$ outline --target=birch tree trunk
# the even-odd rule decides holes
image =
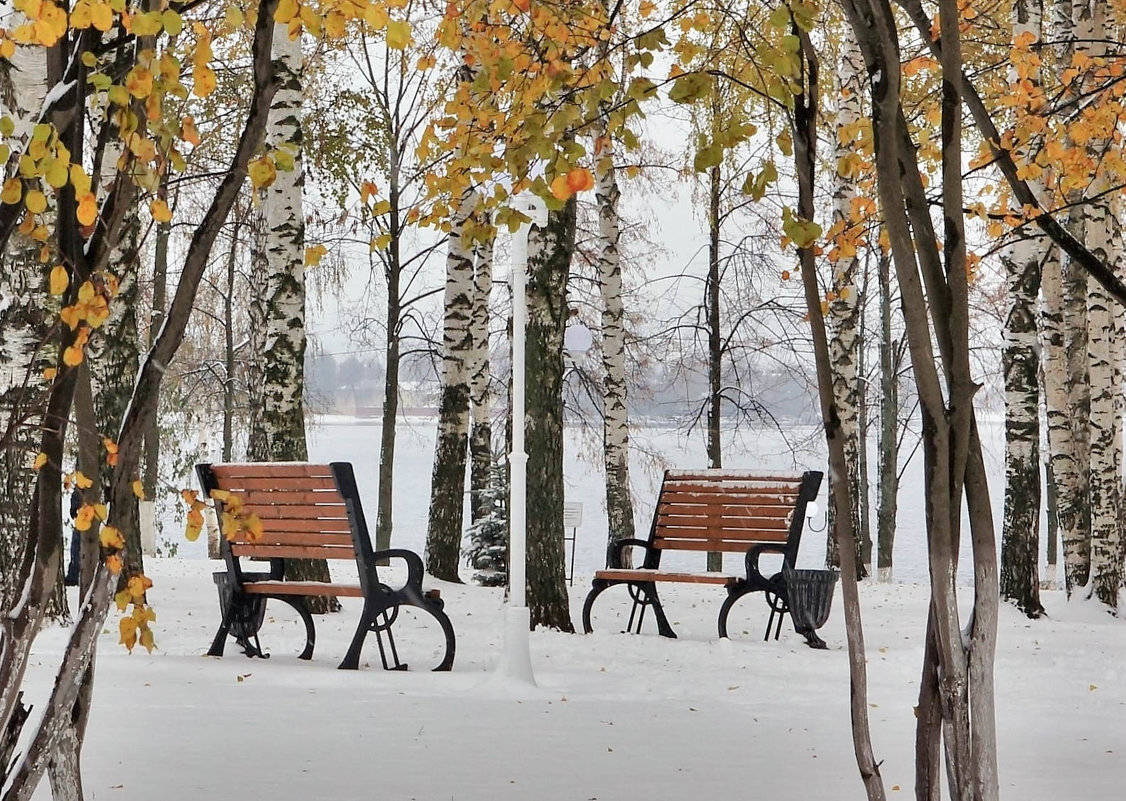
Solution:
[[[577,203],[572,197],[560,211],[550,212],[545,228],[532,227],[529,238],[527,291],[528,319],[526,334],[526,394],[527,508],[537,511],[527,519],[527,573],[528,603],[532,626],[546,626],[568,632],[574,631],[569,611],[564,544],[563,507],[564,503],[562,390],[564,328],[569,315],[567,303],[567,285],[575,243]]]
[[[306,346],[304,257],[305,253],[303,138],[301,123],[303,57],[300,37],[291,40],[285,26],[276,26],[271,61],[278,80],[278,90],[271,105],[267,144],[273,153],[286,153],[293,159],[293,170],[278,170],[276,180],[266,189],[263,207],[265,212],[267,276],[264,311],[265,333],[260,428],[254,435],[256,446],[265,449],[252,454],[252,460],[306,461],[308,457],[303,408],[304,364]],[[287,563],[287,580],[328,581],[330,577],[326,560],[292,560]],[[341,607],[335,598],[311,596],[305,599],[313,613],[336,611]]]
[[[474,247],[474,277],[471,319],[471,334],[473,346],[470,368],[471,423],[469,441],[470,469],[471,519],[476,522],[494,512],[494,505],[489,495],[493,460],[492,443],[492,403],[489,328],[491,318],[490,304],[493,282],[493,261],[495,237],[491,236]]]
[[[861,345],[860,328],[862,308],[858,288],[859,261],[852,238],[844,236],[833,263],[833,298],[830,302],[828,323],[830,360],[833,367],[833,390],[846,457],[847,475],[838,476],[830,472],[830,486],[834,481],[845,480],[850,499],[849,512],[857,557],[858,579],[866,575],[862,551],[861,514],[867,505],[862,495],[860,407],[862,376],[860,370]],[[853,37],[847,33],[841,43],[841,62],[836,72],[838,95],[837,117],[835,127],[837,172],[834,177],[832,212],[833,230],[844,231],[857,222],[852,219],[853,200],[857,197],[856,181],[847,157],[856,150],[858,124],[862,119],[863,61]],[[833,565],[839,562],[834,533],[830,527],[827,557]]]
[[[722,183],[721,166],[715,165],[709,172],[709,232],[708,273],[705,289],[705,310],[707,321],[708,351],[708,390],[706,419],[708,468],[722,469],[721,417],[722,413],[722,339],[720,329],[720,253],[721,217],[720,198]],[[707,571],[718,572],[723,570],[723,552],[710,550],[707,554]],[[714,122],[719,112],[713,106],[712,114]]]
[[[1109,295],[1099,282],[1088,278],[1087,318],[1090,400],[1089,434],[1090,469],[1088,489],[1091,506],[1090,533],[1090,577],[1092,594],[1112,610],[1116,610],[1122,575],[1119,522],[1122,490],[1121,447],[1115,437],[1120,434],[1120,425],[1116,419],[1119,410],[1114,341],[1117,333],[1116,318]],[[1091,183],[1085,217],[1085,246],[1104,262],[1115,266],[1120,249],[1120,224],[1113,212],[1107,194],[1111,187],[1104,170],[1100,168]],[[1075,7],[1077,50],[1097,58],[1106,56],[1105,4],[1090,0]],[[1088,144],[1089,152],[1096,162],[1100,159],[1107,141],[1093,141]]]
[[[620,194],[616,179],[614,160],[614,142],[603,128],[597,138],[595,173],[596,181],[595,196],[599,217],[600,249],[598,259],[599,281],[603,306],[601,320],[601,343],[604,372],[603,418],[605,487],[608,524],[608,547],[613,547],[619,540],[635,537],[634,518],[629,467],[629,431],[628,392],[621,265],[619,246],[621,231],[618,207]],[[625,555],[629,560],[622,567],[632,566],[632,555],[627,548]],[[709,454],[711,450],[711,426],[709,417]]]
[[[473,346],[471,319],[475,291],[473,247],[467,230],[478,202],[477,195],[471,191],[462,196],[449,232],[444,307],[442,359],[442,384],[437,437],[432,477],[430,509],[425,555],[426,569],[437,578],[460,583],[458,567],[460,563],[469,425],[470,389],[470,362]]]
[[[1047,436],[1064,562],[1065,587],[1069,595],[1077,588],[1087,586],[1090,574],[1090,503],[1088,493],[1089,457],[1087,421],[1090,414],[1090,392],[1088,372],[1087,340],[1086,275],[1079,265],[1057,249],[1051,249],[1044,263],[1042,279],[1041,336],[1043,359]],[[1053,55],[1056,65],[1069,65],[1075,45],[1075,32],[1071,0],[1056,0],[1053,4]],[[1082,210],[1069,213],[1068,228],[1080,241],[1084,240]],[[1068,202],[1079,200],[1073,195]]]
[[[163,323],[166,302],[168,265],[168,249],[171,230],[171,221],[157,223],[154,247],[154,263],[152,293],[152,305],[149,322],[147,345],[151,347]],[[159,476],[160,454],[159,403],[158,411],[145,435],[145,445],[142,477],[146,499],[153,500],[157,494]],[[158,197],[168,202],[168,183],[166,174],[162,179]]]
[[[1029,617],[1036,618],[1043,614],[1039,593],[1039,527],[1041,503],[1039,444],[1039,395],[1036,306],[1041,274],[1041,260],[1051,244],[1046,236],[1019,237],[1002,255],[1006,279],[1006,312],[1002,361],[1005,385],[1005,455],[1006,477],[1002,535],[1000,587],[1002,597],[1011,601]],[[1017,0],[1014,6],[1012,32],[1014,40],[1031,34],[1037,42],[1042,40],[1042,0]],[[1038,68],[1026,76],[1013,69],[1012,80],[1029,79],[1035,85],[1041,81]],[[1042,181],[1030,181],[1031,188],[1039,195],[1043,190]],[[1027,153],[1014,154],[1019,158],[1028,158]]]

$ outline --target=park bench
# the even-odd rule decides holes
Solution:
[[[584,631],[592,633],[591,612],[596,598],[611,586],[626,585],[632,602],[627,631],[639,634],[647,608],[652,609],[660,635],[676,637],[661,605],[656,584],[668,582],[714,584],[728,591],[718,615],[718,636],[727,637],[727,618],[734,604],[746,594],[762,591],[771,610],[764,639],[779,635],[784,615],[789,611],[786,583],[782,569],[794,567],[809,502],[817,497],[823,474],[812,470],[796,476],[738,470],[708,469],[695,471],[667,470],[663,479],[648,540],[630,538],[619,541],[608,549],[607,568],[596,572],[582,612]],[[715,572],[675,572],[660,569],[662,554],[669,551],[707,552],[712,551],[744,553],[745,574],[737,575]],[[636,546],[645,550],[642,568],[623,568],[623,553]],[[768,553],[782,557],[778,570],[765,573],[759,559]]]
[[[351,463],[336,462],[326,465],[298,463],[200,464],[195,469],[205,495],[215,499],[216,512],[222,520],[225,506],[244,523],[254,514],[262,526],[230,525],[220,544],[227,571],[215,575],[220,595],[221,623],[208,654],[221,657],[227,636],[233,636],[247,655],[265,658],[258,639],[267,600],[277,600],[293,606],[305,624],[306,643],[299,659],[311,659],[315,643],[315,629],[305,596],[362,597],[364,609],[340,669],[356,669],[367,633],[375,632],[384,669],[407,669],[400,660],[392,631],[401,607],[416,607],[434,617],[445,638],[445,651],[435,670],[450,670],[455,652],[454,630],[437,592],[422,590],[423,564],[417,553],[402,549],[373,550]],[[358,570],[358,583],[286,581],[286,564],[289,559],[352,560]],[[402,587],[392,587],[380,579],[378,564],[401,559],[408,575]],[[247,569],[244,560],[269,560],[269,570]],[[225,492],[232,499],[224,504]]]

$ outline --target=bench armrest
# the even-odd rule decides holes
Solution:
[[[408,576],[403,586],[412,586],[421,591],[424,569],[421,557],[416,553],[407,549],[391,548],[382,550],[375,550],[372,556],[372,564],[367,567],[370,571],[375,572],[375,565],[381,561],[393,559],[401,559],[405,561],[408,571]]]
[[[757,589],[773,589],[777,582],[773,577],[769,578],[763,575],[759,566],[759,559],[763,553],[774,553],[785,557],[790,551],[785,543],[765,543],[752,546],[747,552],[745,561],[747,576],[747,581],[750,586]]]
[[[652,549],[649,541],[635,538],[625,538],[612,543],[608,546],[606,563],[608,568],[614,569],[618,569],[622,568],[622,556],[626,548],[633,547],[639,547],[645,549],[646,554],[645,559],[645,567],[654,567],[657,565],[649,565],[649,555]],[[659,552],[656,553],[659,558]]]

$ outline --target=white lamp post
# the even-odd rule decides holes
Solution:
[[[521,224],[513,236],[512,251],[512,302],[513,306],[512,361],[512,439],[510,457],[510,518],[509,595],[505,618],[505,644],[497,673],[535,686],[530,654],[530,615],[526,600],[526,474],[528,457],[525,448],[525,332],[527,320],[526,275],[528,252],[528,238],[531,224],[542,226],[547,223],[547,209],[542,200],[529,193],[522,193],[513,199],[513,207],[530,218],[530,222]]]

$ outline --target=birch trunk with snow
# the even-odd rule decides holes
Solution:
[[[150,348],[163,324],[165,307],[167,302],[168,250],[171,231],[171,221],[156,223],[153,253],[153,273],[152,292],[147,341]],[[160,450],[159,405],[158,412],[145,435],[145,446],[142,477],[146,499],[152,500],[156,498],[159,480]],[[166,175],[162,179],[158,193],[159,198],[168,201],[168,180]]]
[[[1012,602],[1029,617],[1036,618],[1043,614],[1039,593],[1039,524],[1041,507],[1038,355],[1037,348],[1037,299],[1041,276],[1041,260],[1051,244],[1046,236],[1020,236],[1002,255],[1006,284],[1006,315],[1004,320],[1002,361],[1005,389],[1005,489],[1002,535],[1000,587],[1002,597]],[[1012,35],[1014,40],[1031,35],[1038,42],[1042,40],[1042,0],[1016,0],[1013,11]],[[1039,69],[1034,69],[1025,77],[1035,85],[1040,83]],[[1030,186],[1039,196],[1043,190],[1042,181],[1030,181]],[[1023,78],[1013,70],[1011,78],[1014,82]],[[1028,159],[1028,152],[1015,155]]]
[[[850,245],[848,250],[841,249],[832,265],[834,298],[830,301],[828,319],[830,360],[833,368],[833,389],[847,463],[847,476],[829,475],[830,483],[845,480],[851,501],[849,508],[857,558],[858,578],[865,577],[868,566],[863,558],[861,515],[867,507],[866,498],[862,497],[860,409],[862,377],[860,371],[861,348],[860,327],[862,310],[858,278],[860,263],[854,248]],[[833,228],[843,230],[858,223],[852,219],[852,207],[857,194],[856,180],[851,171],[841,173],[850,162],[845,158],[855,151],[858,123],[862,120],[863,64],[862,57],[852,36],[846,33],[841,45],[841,62],[836,71],[838,103],[835,125],[836,143],[835,160],[839,168],[834,176],[832,207]],[[839,564],[834,533],[830,526],[827,543],[827,560],[832,564]]]
[[[1087,340],[1086,274],[1078,264],[1057,249],[1052,249],[1043,265],[1042,286],[1041,329],[1048,445],[1064,562],[1065,587],[1069,595],[1078,588],[1087,586],[1090,574],[1090,505],[1088,486],[1090,465],[1088,421],[1090,412]],[[1075,47],[1075,28],[1071,0],[1055,0],[1052,6],[1052,39],[1057,43],[1052,52],[1056,67],[1069,66]],[[1084,241],[1083,212],[1077,209],[1068,215],[1068,229],[1079,241]],[[1076,202],[1079,197],[1071,196],[1069,202]]]
[[[577,204],[573,197],[558,211],[550,212],[545,228],[532,226],[529,237],[527,270],[526,395],[527,509],[537,511],[527,519],[527,596],[532,626],[545,626],[573,633],[568,600],[563,518],[564,496],[563,456],[563,334],[568,317],[567,286],[575,244]]]
[[[472,323],[473,299],[475,294],[473,246],[467,230],[478,202],[477,193],[469,191],[461,198],[453,218],[449,235],[444,300],[441,391],[438,426],[433,467],[425,558],[427,572],[446,581],[460,582],[459,569],[463,523],[463,511],[469,429],[471,361],[473,348]]]
[[[471,422],[469,440],[471,519],[474,523],[493,512],[493,505],[488,496],[493,461],[492,442],[492,399],[489,330],[491,317],[490,304],[493,282],[493,264],[495,236],[489,236],[474,247],[474,276],[472,306],[470,325],[473,348],[470,359],[469,377],[471,410]]]
[[[1114,341],[1117,333],[1115,312],[1105,288],[1095,280],[1088,279],[1087,304],[1087,345],[1090,394],[1089,433],[1090,470],[1088,484],[1090,503],[1090,581],[1092,594],[1112,610],[1116,610],[1122,575],[1119,522],[1122,491],[1121,445],[1114,440],[1120,430],[1115,418],[1118,411]],[[1087,193],[1091,199],[1085,208],[1085,246],[1107,264],[1116,265],[1120,251],[1120,224],[1111,208],[1109,179],[1100,165]],[[1097,0],[1091,0],[1073,7],[1077,51],[1095,58],[1106,57],[1106,6]],[[1100,140],[1087,143],[1088,151],[1097,165],[1107,142]]]
[[[596,180],[595,197],[599,218],[599,237],[598,274],[603,307],[601,318],[601,346],[604,370],[603,409],[604,468],[608,534],[607,546],[612,547],[620,540],[635,537],[634,518],[629,467],[629,433],[628,388],[620,248],[621,224],[619,212],[620,191],[616,179],[614,160],[614,143],[604,129],[597,138],[595,173]],[[624,555],[628,560],[632,556],[628,548]],[[633,561],[627,561],[621,566],[629,568]]]
[[[304,259],[305,253],[303,135],[300,117],[303,93],[301,36],[291,40],[284,25],[275,29],[271,61],[279,84],[271,107],[267,144],[272,153],[284,152],[293,157],[293,170],[278,170],[275,181],[266,189],[263,206],[265,215],[267,276],[264,312],[265,332],[261,415],[257,419],[261,429],[253,434],[269,461],[304,461],[308,460],[303,401],[306,340]],[[294,560],[287,564],[287,579],[328,581],[329,573],[326,560]],[[310,597],[305,600],[314,614],[339,610],[339,602],[334,598]],[[261,459],[256,453],[250,458]]]

